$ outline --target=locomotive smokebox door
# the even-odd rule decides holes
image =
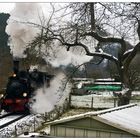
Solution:
[[[15,59],[14,61],[13,59],[13,70],[15,74],[17,74],[19,70],[19,60]]]

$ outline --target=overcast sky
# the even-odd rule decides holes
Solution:
[[[5,13],[10,13],[10,11],[14,8],[15,4],[14,2],[12,3],[6,2],[8,3],[2,3],[0,0],[0,13],[4,12]],[[48,5],[48,2],[46,1],[44,3],[43,1],[41,5],[42,7],[42,8]],[[38,2],[36,3],[40,3],[42,2]],[[29,2],[30,2],[30,1],[29,0]],[[50,2],[51,2],[51,1],[50,0]],[[52,2],[53,2],[53,1],[52,0]],[[57,2],[57,1],[56,0],[56,2]]]
[[[75,0],[77,1],[72,0],[64,0],[66,1],[58,0],[0,0],[0,14],[1,12],[8,13],[14,8],[14,3],[17,2],[39,2],[37,3],[44,2],[73,2],[71,1],[77,2],[75,1],[79,2],[78,1],[80,2],[84,1],[82,2],[95,1],[93,0]]]
[[[94,1],[99,2],[99,1],[102,2],[99,0],[64,0],[66,1],[58,0],[13,0],[15,1],[11,0],[0,0],[0,13],[4,12],[5,13],[10,13],[10,12],[14,7],[15,2],[39,2],[37,3],[44,2],[61,2],[59,3],[68,2],[96,2]],[[130,2],[130,0],[104,0],[104,2]],[[135,0],[135,2],[137,2],[140,0]]]
[[[0,12],[3,13],[1,12],[8,13],[14,8],[14,3],[0,3]]]

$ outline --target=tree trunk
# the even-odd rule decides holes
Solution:
[[[96,26],[95,25],[95,14],[94,7],[94,3],[92,3],[94,2],[90,3],[90,7],[91,19],[91,31],[95,31]]]
[[[122,68],[120,74],[122,83],[123,85],[122,92],[120,92],[120,94],[118,96],[118,106],[126,105],[130,103],[131,95],[132,91],[130,85],[129,80],[128,76],[129,77],[128,71],[129,70],[123,67]]]

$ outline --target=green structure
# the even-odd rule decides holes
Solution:
[[[83,89],[88,90],[104,90],[115,91],[119,91],[123,88],[121,86],[113,85],[98,85],[94,86],[84,86]]]

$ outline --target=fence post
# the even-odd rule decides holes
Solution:
[[[15,137],[17,137],[17,128],[15,124]]]
[[[34,133],[35,131],[35,116],[34,118]]]
[[[114,97],[114,107],[118,106],[117,105],[117,99],[118,98]]]
[[[69,95],[69,104],[68,102],[69,106],[68,104],[69,107],[68,108],[72,107],[71,106],[71,92]]]
[[[91,104],[91,108],[93,108],[93,98],[92,96]]]
[[[44,119],[45,117],[45,122],[47,122],[47,120],[49,117],[48,112],[45,112]]]

